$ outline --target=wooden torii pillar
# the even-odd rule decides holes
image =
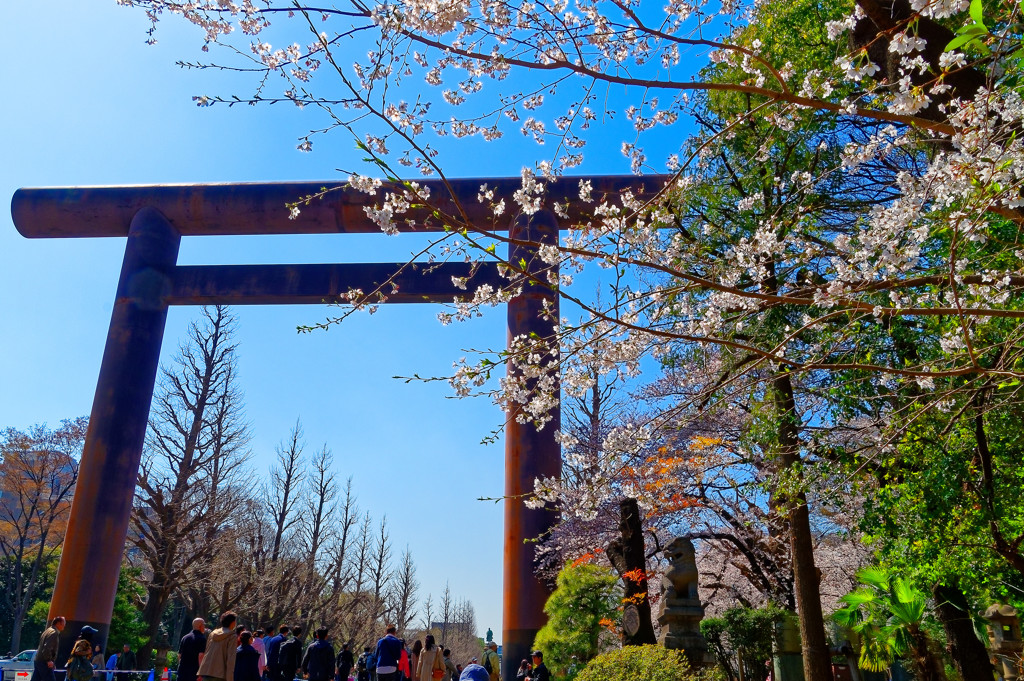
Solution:
[[[353,288],[369,292],[390,281],[398,288],[386,287],[387,303],[449,303],[466,292],[454,286],[452,277],[469,278],[468,291],[484,283],[498,288],[510,282],[499,274],[497,263],[446,263],[415,271],[400,263],[352,264],[178,266],[178,250],[182,236],[353,233],[380,232],[362,209],[373,205],[375,198],[351,189],[339,190],[304,207],[296,220],[289,219],[285,204],[319,192],[326,183],[250,183],[234,184],[20,189],[11,201],[14,224],[28,238],[128,237],[49,616],[67,617],[58,659],[66,659],[79,628],[88,624],[100,632],[96,642],[102,645],[107,639],[168,309],[172,305],[316,304],[335,300]],[[530,492],[536,477],[560,475],[561,455],[554,434],[560,426],[558,413],[541,432],[507,415],[504,533],[503,677],[510,680],[545,619],[543,608],[550,591],[534,574],[534,552],[527,540],[543,535],[556,519],[552,511],[527,509],[518,499]],[[509,262],[525,262],[531,274],[546,268],[535,255],[540,244],[558,242],[558,223],[549,210],[517,218],[503,228],[495,227],[491,210],[476,199],[484,182],[510,205],[521,180],[483,178],[425,182],[441,211],[462,216],[487,230],[510,231]],[[545,300],[557,307],[558,295],[546,286],[533,283],[507,305],[509,339],[522,333],[550,337],[553,325],[537,315]],[[573,209],[581,178],[561,178],[547,185],[547,200],[569,205],[570,219],[581,217]],[[590,177],[596,196],[639,190],[638,177]],[[399,231],[444,231],[441,221],[426,219],[414,227],[398,222]]]

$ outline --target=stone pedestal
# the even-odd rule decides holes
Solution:
[[[700,632],[700,622],[705,614],[698,595],[698,575],[693,544],[687,539],[677,538],[665,547],[664,554],[670,564],[662,579],[662,592],[657,618],[661,628],[659,643],[667,648],[683,650],[692,667],[700,667],[709,664],[709,658],[707,644]]]
[[[795,614],[789,614],[776,624],[774,634],[776,652],[773,659],[774,680],[779,681],[804,681],[802,653],[799,624]]]

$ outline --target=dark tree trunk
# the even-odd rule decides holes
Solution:
[[[656,639],[653,626],[651,605],[649,600],[645,546],[641,517],[637,499],[629,498],[620,501],[620,536],[607,547],[607,556],[625,585],[625,602],[636,607],[639,620],[639,626],[635,634],[630,635],[623,628],[622,645],[635,645],[656,644]]]
[[[137,663],[141,669],[149,668],[154,658],[154,651],[159,656],[160,645],[166,645],[161,641],[160,630],[164,610],[169,598],[169,594],[159,586],[150,586],[147,590],[147,601],[142,610],[142,618],[146,626],[144,633],[147,639],[139,648],[136,657]],[[166,647],[164,654],[166,657]]]
[[[920,629],[914,628],[911,632],[915,645],[913,656],[913,663],[915,670],[915,678],[919,681],[945,681],[945,676],[941,665],[936,655],[932,652],[929,639]]]
[[[975,633],[968,604],[965,596],[956,584],[946,584],[936,583],[933,587],[932,591],[935,602],[935,612],[945,631],[948,641],[948,651],[955,667],[964,681],[991,681],[994,677],[994,671],[985,646]]]
[[[819,585],[820,579],[814,560],[814,547],[806,495],[801,491],[786,493],[784,504],[788,521],[794,586],[799,616],[805,681],[833,681],[831,658],[825,635]],[[773,384],[775,405],[779,422],[779,466],[781,471],[797,473],[800,461],[799,452],[798,419],[792,383],[788,374],[782,373],[775,378]],[[795,478],[790,484],[798,482]]]

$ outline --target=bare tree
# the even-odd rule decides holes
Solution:
[[[452,621],[449,627],[448,635],[444,642],[444,646],[452,651],[453,661],[464,664],[474,657],[478,657],[482,651],[480,641],[476,634],[477,627],[474,607],[468,599],[457,599],[453,608]]]
[[[433,606],[432,595],[428,594],[427,598],[424,604],[423,621],[423,628],[429,631],[433,614]]]
[[[387,591],[392,572],[391,563],[391,547],[386,516],[383,516],[379,524],[374,549],[371,571],[372,587],[372,609],[370,618],[372,622],[377,623],[388,614]]]
[[[331,571],[332,593],[341,594],[347,587],[352,576],[350,568],[352,546],[357,533],[356,526],[359,521],[359,511],[352,487],[352,479],[350,476],[345,483],[344,497],[337,514],[337,528],[334,534],[334,540],[331,549]]]
[[[396,626],[400,636],[404,637],[407,629],[413,621],[416,596],[419,586],[416,577],[416,569],[408,545],[402,555],[402,562],[398,569],[393,573],[391,583],[389,587],[389,609],[393,616],[393,622]]]
[[[296,513],[300,501],[302,484],[305,476],[302,467],[302,455],[305,444],[301,442],[303,435],[301,421],[297,420],[288,439],[277,447],[277,464],[271,471],[271,484],[267,496],[271,500],[275,531],[271,559],[276,562],[281,555],[283,544],[301,519]]]
[[[240,393],[235,386],[236,345],[232,341],[236,323],[225,306],[203,307],[201,320],[190,324],[187,340],[181,346],[172,368],[164,368],[154,401],[136,493],[130,538],[146,576],[146,601],[143,612],[148,640],[139,648],[139,664],[148,666],[152,649],[157,648],[160,667],[169,644],[159,627],[170,596],[183,586],[189,568],[209,561],[220,545],[213,540],[228,523],[232,505],[224,497],[243,482],[250,435],[243,413]]]
[[[59,554],[78,470],[77,463],[85,437],[87,418],[63,420],[59,429],[51,430],[44,425],[36,425],[25,433],[9,427],[0,436],[0,554],[3,559],[0,575],[2,582],[2,603],[10,618],[10,652],[20,651],[22,630],[26,614],[37,597],[47,564]]]
[[[450,588],[450,584],[446,581],[445,589],[442,596],[440,604],[442,621],[441,624],[441,641],[446,641],[450,624],[453,618],[456,603],[454,603]]]

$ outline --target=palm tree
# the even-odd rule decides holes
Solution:
[[[908,658],[913,667],[918,681],[941,681],[943,677],[940,664],[931,650],[929,637],[922,628],[926,606],[926,596],[903,578],[891,575],[887,569],[874,565],[857,572],[858,581],[864,585],[839,599],[847,606],[832,615],[837,622],[861,636],[860,666],[868,671],[886,671],[897,658]]]

